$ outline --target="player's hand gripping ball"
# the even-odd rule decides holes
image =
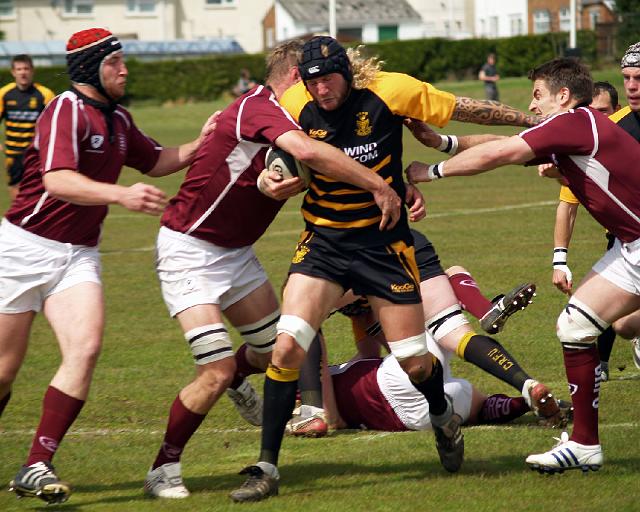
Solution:
[[[268,149],[265,160],[266,168],[270,171],[277,171],[283,179],[287,179],[295,177],[299,177],[303,180],[305,187],[309,186],[311,179],[311,170],[308,166],[297,160],[291,155],[285,151],[279,148],[272,147]]]

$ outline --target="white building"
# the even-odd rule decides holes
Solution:
[[[527,34],[528,30],[528,10],[527,0],[475,0],[475,33],[476,37],[496,38],[497,37],[509,37]]]
[[[463,39],[473,37],[474,33],[474,0],[407,0],[411,5],[419,14],[422,19],[423,24],[421,38],[427,38],[440,37],[456,39]],[[513,0],[503,0],[504,3],[509,3]]]

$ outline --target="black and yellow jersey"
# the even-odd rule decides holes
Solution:
[[[10,157],[22,154],[31,142],[35,133],[35,124],[38,117],[48,103],[53,99],[54,95],[52,91],[38,83],[33,84],[25,90],[21,90],[14,82],[0,88],[0,119],[6,119],[5,156]]]
[[[630,107],[627,106],[608,116],[610,119],[624,129],[628,133],[634,137],[640,143],[640,113],[632,111]],[[562,185],[560,190],[559,199],[561,201],[572,204],[579,204],[579,201],[567,186]]]
[[[280,99],[281,105],[290,112],[309,136],[342,149],[345,153],[381,176],[404,200],[405,190],[403,175],[402,152],[403,120],[409,116],[442,127],[450,120],[455,106],[455,96],[404,74],[379,72],[370,85],[363,89],[352,89],[343,105],[332,111],[323,110],[316,105],[302,81],[288,89]],[[303,200],[302,211],[308,229],[319,233],[351,248],[382,245],[399,240],[410,240],[406,211],[394,230],[381,232],[378,228],[382,216],[372,194],[352,185],[335,180],[313,171],[310,187]]]

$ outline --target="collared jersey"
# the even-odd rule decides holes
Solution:
[[[609,118],[628,133],[635,138],[636,141],[640,142],[640,113],[632,111],[629,106],[627,106],[610,115]],[[560,190],[559,199],[564,202],[572,204],[579,204],[579,201],[567,186],[562,185]]]
[[[337,110],[327,111],[318,107],[302,82],[291,87],[281,98],[281,103],[293,116],[309,136],[337,147],[379,175],[404,199],[405,191],[403,176],[402,151],[403,120],[408,116],[442,127],[451,119],[455,105],[455,96],[404,74],[379,72],[370,85],[363,89],[352,89],[344,103]],[[393,230],[380,232],[378,228],[382,213],[376,205],[372,194],[350,184],[338,181],[313,171],[309,189],[303,200],[302,211],[308,230],[317,232],[347,247],[355,248],[387,244],[401,239],[410,240],[406,212],[403,208],[401,219]]]
[[[144,134],[136,127],[129,112],[119,105],[112,115],[114,139],[110,141],[109,133],[104,116],[98,109],[86,104],[72,91],[66,91],[55,98],[47,107],[38,120],[33,144],[27,149],[24,162],[25,172],[18,196],[5,215],[10,222],[40,236],[61,242],[80,245],[94,246],[98,243],[102,222],[108,211],[107,205],[77,205],[50,196],[43,186],[44,173],[65,169],[76,171],[93,180],[106,183],[115,183],[124,165],[134,168],[144,173],[149,172],[155,165],[162,149],[155,141]]]
[[[54,95],[52,91],[38,83],[33,84],[25,90],[21,90],[16,83],[10,83],[0,89],[0,119],[5,118],[5,156],[10,157],[22,154],[34,138],[36,120],[49,102],[53,99]]]
[[[170,202],[161,220],[162,226],[224,247],[235,248],[251,245],[262,235],[284,203],[270,198],[261,193],[256,186],[258,176],[265,167],[266,150],[278,137],[286,132],[301,129],[298,125],[276,100],[272,91],[268,87],[260,86],[237,99],[223,111],[217,120],[216,129],[202,143],[178,193]]]
[[[640,161],[640,146],[631,135],[597,111],[587,107],[581,107],[551,117],[535,127],[523,131],[520,135],[533,151],[537,159],[550,158],[564,176],[571,190],[580,202],[599,223],[623,242],[630,242],[640,238],[640,182],[637,178],[637,166]]]

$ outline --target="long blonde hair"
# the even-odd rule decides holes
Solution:
[[[384,61],[379,60],[378,56],[368,57],[363,56],[361,51],[365,48],[362,44],[354,48],[349,48],[346,50],[348,58],[351,64],[353,73],[353,82],[352,87],[355,89],[364,89],[374,81],[377,74],[382,68]]]

